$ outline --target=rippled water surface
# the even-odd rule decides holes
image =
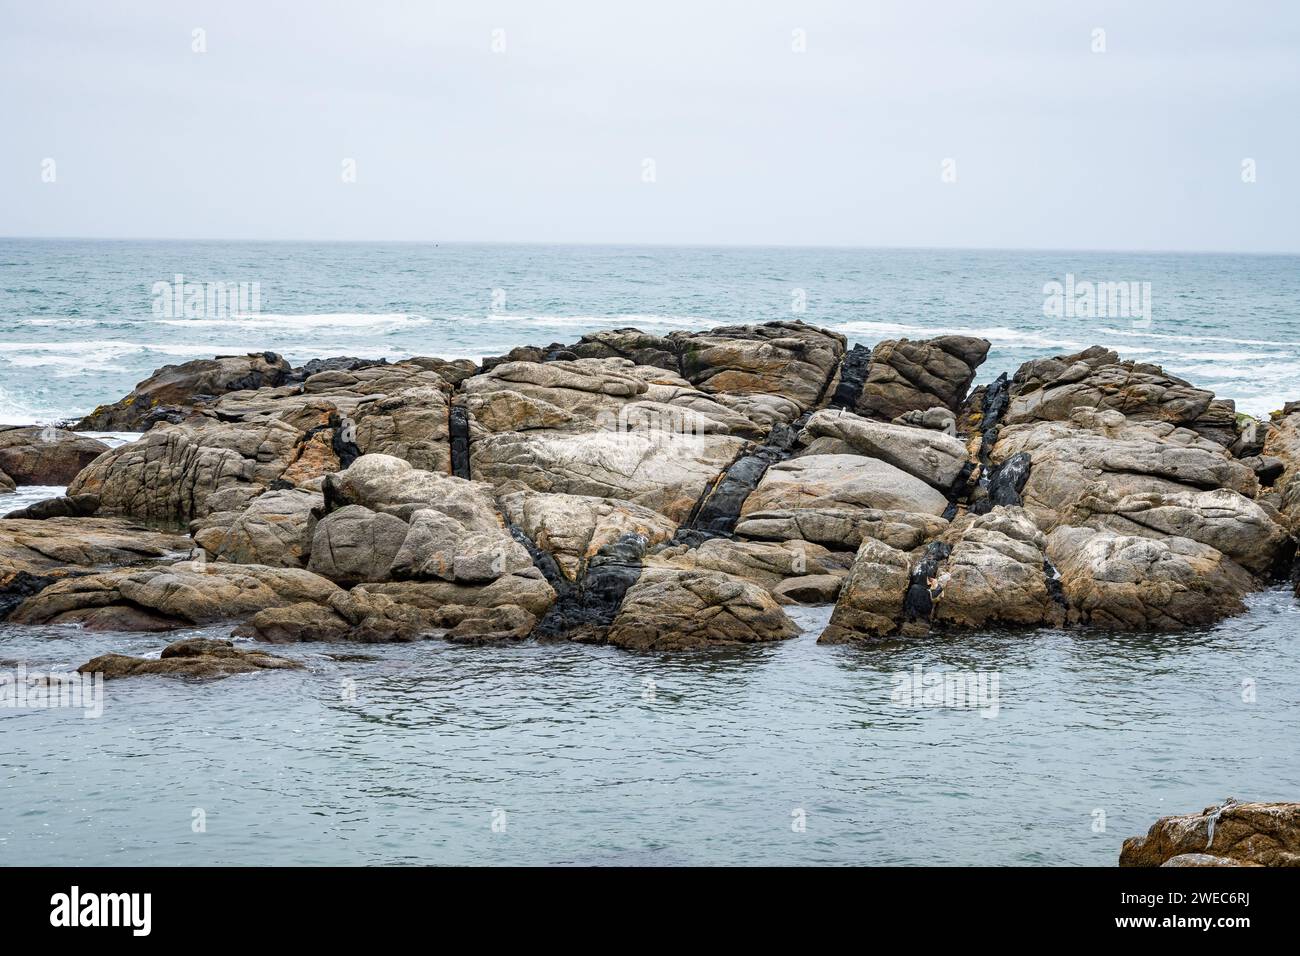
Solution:
[[[829,609],[797,611],[806,635],[777,646],[663,656],[573,645],[455,646],[438,641],[389,646],[295,645],[282,650],[308,664],[304,671],[263,673],[204,683],[141,677],[108,683],[102,718],[86,720],[75,710],[0,710],[4,771],[0,794],[0,863],[287,864],[421,863],[560,864],[814,863],[1113,864],[1123,837],[1143,831],[1160,814],[1195,810],[1226,797],[1293,800],[1300,791],[1298,610],[1288,591],[1256,594],[1248,615],[1181,637],[1110,636],[1054,631],[970,635],[867,649],[814,644]],[[159,636],[88,635],[71,628],[0,627],[2,666],[69,668],[105,651],[157,652]],[[895,675],[919,664],[928,671],[978,670],[1000,675],[997,716],[972,709],[909,707],[894,699]],[[196,808],[206,814],[206,833],[191,830]],[[1243,681],[1254,681],[1255,701],[1243,700]],[[791,828],[802,809],[807,830]]]

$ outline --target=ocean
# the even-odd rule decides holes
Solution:
[[[309,666],[200,684],[145,678],[107,684],[102,716],[87,720],[77,709],[0,709],[0,864],[970,864],[1113,865],[1123,838],[1143,832],[1160,815],[1195,811],[1223,799],[1294,800],[1300,792],[1300,608],[1281,585],[1251,596],[1247,615],[1179,635],[1110,635],[1076,630],[986,631],[868,647],[815,645],[829,608],[796,609],[803,636],[778,645],[680,654],[639,654],[583,645],[305,645],[276,648]],[[274,349],[296,363],[325,355],[478,357],[624,325],[659,332],[797,317],[863,342],[955,332],[983,335],[993,344],[981,381],[1035,358],[1100,344],[1179,374],[1260,416],[1300,395],[1300,261],[1297,257],[891,250],[0,240],[0,423],[71,419],[122,395],[159,365],[220,353]],[[226,636],[227,627],[174,634],[86,634],[73,627],[0,627],[0,670],[66,670],[108,650],[151,654],[176,636]],[[1045,284],[1072,281],[1151,283],[1149,316],[1045,315]],[[259,314],[156,315],[156,287],[180,274],[189,282],[257,283]],[[996,674],[997,708],[911,706],[897,696],[914,674]],[[13,508],[58,488],[7,496]]]

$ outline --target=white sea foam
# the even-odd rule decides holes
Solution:
[[[257,313],[218,318],[170,318],[154,320],[160,325],[193,328],[229,328],[249,330],[266,330],[276,332],[315,332],[323,329],[342,332],[353,330],[371,332],[380,329],[396,329],[430,324],[430,319],[420,315],[400,313],[386,314],[345,313],[291,314]]]

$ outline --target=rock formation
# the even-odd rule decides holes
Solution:
[[[1268,423],[1248,418],[1201,388],[1103,349],[1032,361],[971,390],[989,343],[960,335],[847,347],[843,337],[796,321],[653,336],[629,328],[591,334],[572,344],[519,348],[480,367],[421,356],[398,362],[326,359],[295,369],[270,352],[164,367],[123,400],[95,411],[81,426],[144,429],[140,439],[109,451],[62,432],[50,449],[35,449],[24,432],[0,443],[4,472],[16,477],[64,475],[69,491],[0,521],[0,613],[13,623],[77,623],[89,629],[160,630],[229,621],[238,635],[268,641],[575,640],[642,650],[676,650],[783,640],[797,633],[784,608],[795,603],[836,603],[823,643],[909,639],[933,630],[1083,626],[1130,630],[1195,628],[1241,610],[1248,594],[1289,571],[1300,521],[1300,407],[1287,406]]]

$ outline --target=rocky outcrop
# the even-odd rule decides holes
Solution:
[[[1164,817],[1156,821],[1145,836],[1132,837],[1124,840],[1119,859],[1120,867],[1197,866],[1245,866],[1300,867],[1300,803],[1241,803],[1230,798],[1222,804],[1208,807],[1199,813]]]
[[[655,511],[678,523],[687,519],[702,493],[746,446],[745,440],[731,436],[635,432],[596,432],[565,434],[543,432],[512,432],[487,436],[474,442],[471,451],[471,471],[476,479],[502,486],[511,481],[534,491],[622,499]]]
[[[0,494],[13,493],[16,489],[16,482],[2,470],[0,470]]]
[[[553,558],[560,572],[571,582],[579,581],[584,573],[587,562],[602,549],[629,533],[643,538],[650,549],[670,541],[677,527],[676,523],[656,512],[625,500],[587,496],[522,491],[502,496],[500,504],[510,524],[519,529],[538,548]]]
[[[270,654],[262,650],[236,647],[231,641],[205,639],[188,639],[171,644],[164,648],[158,658],[139,658],[113,653],[97,657],[78,668],[78,673],[103,675],[104,680],[148,675],[199,679],[211,679],[266,670],[300,669],[303,665],[296,661]]]
[[[779,543],[729,540],[722,537],[704,541],[697,548],[681,545],[660,550],[647,559],[646,567],[672,567],[687,570],[703,570],[718,571],[757,584],[778,596],[778,600],[797,601],[797,597],[788,590],[778,591],[785,582],[809,576],[844,578],[854,557],[849,552],[834,552],[818,545],[803,541],[788,541]],[[819,594],[829,593],[832,601],[839,586],[822,582],[804,582],[804,587],[813,586]]]
[[[0,426],[0,474],[5,474],[17,485],[67,485],[87,465],[109,449],[110,445],[93,438],[50,426]]]
[[[962,335],[846,347],[844,337],[800,322],[772,322],[658,336],[620,328],[472,364],[421,356],[398,362],[338,357],[291,370],[275,355],[228,357],[165,368],[94,417],[99,427],[149,429],[140,439],[79,463],[66,495],[28,506],[0,526],[0,611],[16,621],[152,631],[229,620],[242,635],[268,641],[569,640],[666,649],[773,641],[792,634],[783,604],[836,602],[823,642],[909,638],[933,629],[1078,625],[1123,629],[1195,628],[1242,609],[1244,596],[1290,569],[1300,517],[1300,413],[1289,405],[1268,424],[1237,417],[1230,405],[1157,369],[1099,350],[1032,362],[970,390],[989,343]],[[21,441],[9,474],[49,477],[49,463]],[[163,544],[122,517],[180,530]],[[70,434],[54,444],[70,449],[86,439]]]
[[[176,422],[184,419],[198,407],[227,392],[278,386],[285,382],[291,371],[289,364],[273,352],[235,356],[222,356],[163,367],[138,385],[130,394],[114,404],[101,406],[73,427],[80,431],[145,431],[158,422]]]
[[[944,407],[954,412],[958,410],[973,381],[976,370],[986,357],[989,349],[989,341],[967,336],[950,335],[915,342],[907,339],[882,341],[875,346],[869,361],[865,381],[853,409],[861,416],[890,420],[909,412]]]
[[[1022,366],[1012,380],[1011,401],[1005,417],[1006,424],[1069,420],[1077,408],[1115,411],[1132,421],[1160,422],[1188,428],[1228,448],[1236,440],[1235,411],[1230,402],[1217,402],[1209,391],[1195,387],[1151,364],[1120,360],[1117,353],[1097,346],[1075,354],[1031,361]]]

